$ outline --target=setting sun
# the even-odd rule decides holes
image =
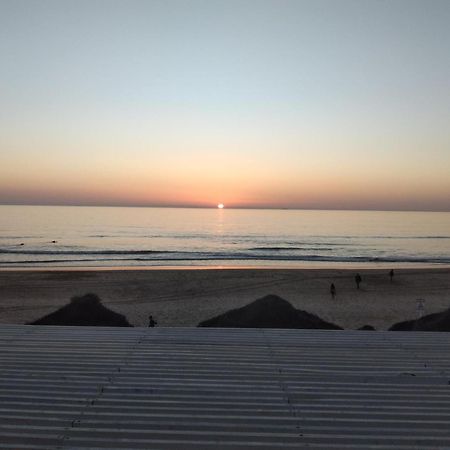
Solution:
[[[217,206],[217,208],[222,209],[224,208],[224,204],[223,203],[219,203]]]

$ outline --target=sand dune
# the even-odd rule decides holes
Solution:
[[[283,328],[294,329],[341,329],[338,326],[324,321],[318,317],[305,311],[295,309],[289,302],[275,295],[268,295],[240,308],[231,310],[225,313],[200,323],[198,327],[221,327],[244,328],[275,328],[279,329]]]
[[[101,299],[95,294],[89,293],[85,295],[71,298],[70,303],[47,315],[35,321],[30,323],[30,325],[47,325],[70,326],[99,326],[122,327],[128,327],[132,326],[127,321],[125,317],[107,308],[101,303]]]

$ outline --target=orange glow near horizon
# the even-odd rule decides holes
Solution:
[[[381,186],[376,178],[356,179],[332,177],[313,177],[296,180],[285,177],[284,183],[277,183],[277,175],[252,180],[239,178],[214,182],[210,179],[204,180],[175,179],[150,181],[136,177],[130,182],[128,176],[109,178],[84,177],[80,179],[53,179],[47,180],[43,177],[34,183],[26,180],[19,186],[12,182],[4,179],[0,180],[0,191],[4,202],[9,203],[97,205],[199,207],[207,207],[225,205],[229,208],[292,208],[315,209],[431,209],[444,210],[448,197],[440,183],[424,187],[398,180],[385,180]],[[216,200],[219,197],[223,199],[219,205]]]
[[[450,210],[449,200],[450,182],[446,163],[432,168],[433,161],[419,153],[410,157],[407,166],[390,155],[382,156],[369,153],[354,155],[341,144],[332,154],[326,147],[315,149],[314,143],[310,143],[312,151],[294,151],[292,143],[288,140],[283,151],[274,152],[275,143],[262,142],[260,138],[248,143],[248,151],[241,151],[239,146],[231,152],[233,142],[226,138],[220,144],[211,136],[181,151],[178,144],[172,152],[168,146],[156,153],[127,150],[121,147],[113,156],[105,147],[93,148],[91,154],[58,153],[59,144],[51,148],[35,146],[30,153],[24,143],[22,150],[3,155],[0,167],[0,203],[148,206],[205,207],[218,206],[217,199],[228,208],[290,208],[313,209],[397,209]],[[208,149],[213,147],[218,150],[212,154]]]

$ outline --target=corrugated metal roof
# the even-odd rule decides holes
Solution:
[[[7,449],[266,449],[306,448],[341,449],[413,449],[450,448],[450,335],[446,333],[420,333],[344,331],[181,328],[104,328],[1,325],[0,333],[0,447]]]

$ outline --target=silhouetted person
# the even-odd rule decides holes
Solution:
[[[357,288],[358,289],[360,288],[360,284],[362,280],[362,279],[359,273],[357,273],[355,277],[355,280]]]
[[[392,268],[389,273],[390,281],[391,283],[393,280],[394,275],[394,271]]]
[[[151,314],[149,317],[149,323],[148,327],[154,327],[158,324],[157,323],[153,318]]]
[[[336,289],[334,283],[332,283],[330,287],[330,293],[333,299],[336,297]]]

